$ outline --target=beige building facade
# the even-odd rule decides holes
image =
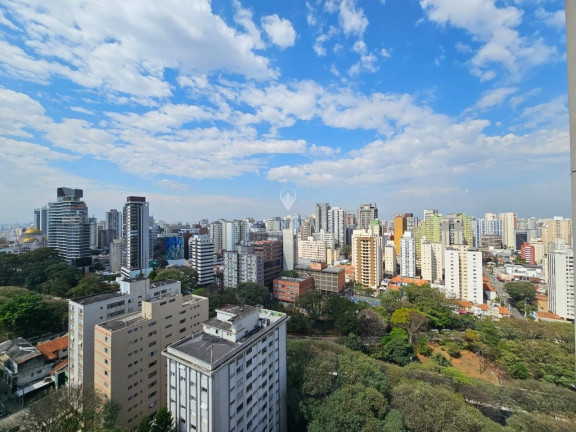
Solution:
[[[166,364],[160,354],[168,345],[202,330],[202,322],[208,320],[208,298],[194,295],[169,294],[143,302],[141,311],[95,325],[94,348],[94,388],[106,398],[115,401],[121,407],[117,420],[118,425],[131,429],[136,428],[143,417],[153,415],[159,408],[166,405]]]

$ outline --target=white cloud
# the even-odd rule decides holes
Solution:
[[[475,41],[482,44],[478,51],[470,61],[471,72],[483,81],[493,80],[496,76],[495,65],[500,65],[507,69],[511,76],[516,79],[527,69],[544,63],[550,60],[555,52],[555,48],[547,46],[541,37],[535,36],[530,38],[521,36],[516,29],[522,22],[522,11],[512,6],[497,7],[494,0],[468,0],[464,2],[460,0],[420,0],[420,4],[430,21],[443,26],[448,25],[468,31]],[[467,46],[460,43],[456,47],[462,52],[467,52]]]
[[[272,42],[277,45],[282,49],[293,46],[296,38],[296,33],[290,21],[286,19],[278,17],[275,13],[274,15],[268,16],[262,18],[262,25]]]
[[[236,28],[229,26],[222,18],[213,14],[208,0],[189,2],[167,0],[161,4],[153,0],[125,0],[120,8],[115,1],[79,3],[74,1],[54,0],[47,3],[30,0],[23,0],[7,4],[6,10],[13,23],[21,29],[26,38],[24,50],[3,41],[0,50],[0,61],[5,70],[20,77],[44,83],[53,76],[63,76],[82,86],[143,97],[165,97],[171,95],[171,90],[163,75],[166,68],[177,68],[183,75],[198,76],[226,72],[258,79],[275,77],[278,73],[270,67],[268,59],[254,52],[264,46],[250,12],[238,6],[235,15]]]
[[[554,28],[558,30],[564,30],[566,23],[566,18],[564,10],[560,10],[553,12],[549,12],[542,8],[538,8],[535,12],[535,17],[543,21],[549,26]]]
[[[362,37],[369,23],[362,8],[357,8],[356,0],[341,0],[339,7],[339,22],[342,29],[346,35],[356,35]]]
[[[479,101],[475,104],[475,108],[480,109],[485,109],[499,105],[505,102],[511,95],[515,94],[519,90],[515,87],[502,87],[485,91]]]

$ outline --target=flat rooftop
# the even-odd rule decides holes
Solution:
[[[179,357],[183,355],[190,358],[194,364],[209,370],[214,370],[249,344],[271,328],[274,328],[280,322],[287,319],[286,314],[268,310],[260,309],[260,319],[264,325],[256,327],[244,337],[236,342],[232,342],[206,333],[202,331],[187,337],[169,346],[165,352],[170,356],[170,354]],[[204,323],[216,327],[218,327],[211,322],[214,318]],[[249,308],[253,310],[258,308],[250,306],[244,306],[244,309]],[[270,322],[264,323],[268,317]],[[240,307],[235,305],[231,309]],[[220,322],[222,325],[227,323]]]
[[[345,271],[345,269],[340,267],[329,266],[321,270],[312,269],[309,265],[300,265],[300,264],[294,266],[294,270],[299,271],[297,270],[313,272],[328,273],[338,274],[339,273]]]
[[[81,305],[87,305],[104,301],[116,297],[121,297],[124,295],[119,291],[109,291],[111,292],[106,292],[98,294],[77,299],[71,300],[73,302],[77,303]]]
[[[98,325],[106,330],[113,332],[130,326],[139,322],[147,320],[148,318],[143,317],[141,311],[131,313],[112,320],[106,321],[99,324]]]
[[[162,280],[156,281],[151,283],[150,286],[155,288],[156,287],[177,283],[179,281],[168,279],[164,279]]]

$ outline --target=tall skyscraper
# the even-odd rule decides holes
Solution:
[[[322,229],[329,231],[328,224],[328,212],[330,208],[330,203],[318,203],[315,207],[315,231],[318,232]]]
[[[390,241],[384,246],[384,272],[386,277],[392,277],[396,275],[396,271],[397,259],[395,243]]]
[[[115,238],[122,238],[122,215],[119,211],[115,209],[111,209],[111,210],[105,213],[105,220],[106,226],[105,224],[106,229],[110,230],[114,230]]]
[[[337,247],[342,247],[345,243],[345,211],[338,207],[331,207],[328,213],[328,231],[333,233],[334,242]]]
[[[403,277],[407,277],[414,278],[416,275],[416,261],[415,240],[412,236],[411,231],[406,231],[401,239],[400,267],[400,275]]]
[[[502,233],[503,243],[505,247],[510,248],[515,248],[515,238],[514,231],[517,227],[517,218],[516,213],[512,212],[505,212],[498,215],[499,220],[502,221]]]
[[[355,268],[355,280],[367,288],[378,289],[382,280],[382,237],[374,234],[368,228],[364,230],[355,230],[352,239],[352,264]]]
[[[214,245],[214,253],[219,255],[224,248],[224,225],[222,221],[216,221],[210,224],[209,233]]]
[[[134,277],[140,273],[145,273],[149,269],[150,255],[149,205],[146,201],[145,197],[129,196],[123,210],[123,230],[122,275],[127,278]]]
[[[574,297],[574,280],[573,257],[573,250],[566,247],[550,251],[547,255],[548,277],[549,296],[548,301],[550,311],[565,319],[575,320]]]
[[[216,310],[216,316],[203,324],[203,331],[187,337],[169,346],[163,353],[167,360],[168,380],[167,387],[169,411],[173,414],[180,431],[256,431],[285,432],[287,428],[286,314],[250,306],[227,306]]]
[[[200,286],[211,285],[214,281],[214,247],[212,239],[206,235],[196,235],[189,238],[189,260],[191,267],[198,272],[198,280],[197,284]]]
[[[394,240],[396,248],[396,253],[399,254],[401,253],[401,246],[400,241],[405,231],[409,230],[408,225],[409,220],[413,223],[413,219],[414,217],[412,213],[406,213],[403,215],[396,215],[394,219]]]
[[[360,204],[357,212],[357,229],[366,229],[370,227],[370,222],[378,218],[378,211],[376,203],[364,203]]]
[[[48,206],[43,206],[45,207],[34,209],[34,227],[42,231],[47,236],[48,224]]]
[[[421,272],[422,278],[433,283],[438,283],[443,279],[444,258],[443,247],[441,243],[435,243],[424,240],[421,243]]]
[[[88,209],[86,203],[80,199],[83,197],[83,190],[64,187],[57,188],[57,202],[49,204],[48,211],[48,241],[50,247],[54,247],[62,258],[71,264],[81,266],[90,265],[90,224],[88,220]]]
[[[483,304],[483,286],[482,263],[482,254],[479,250],[463,245],[455,245],[445,248],[444,258],[445,268],[445,286],[447,295],[458,299],[467,300],[477,304]]]

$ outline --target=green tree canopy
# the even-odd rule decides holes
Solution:
[[[425,329],[428,322],[428,317],[416,309],[412,308],[401,308],[394,311],[390,320],[391,326],[399,327],[405,330],[409,337],[409,342],[413,344],[414,336],[419,332]]]
[[[54,328],[55,323],[60,321],[55,319],[50,308],[44,301],[41,295],[33,293],[28,293],[13,297],[0,306],[0,326],[3,330],[12,332],[13,334],[28,337],[45,331]]]
[[[245,282],[239,284],[234,290],[237,300],[239,304],[244,304],[256,306],[257,305],[265,305],[270,302],[271,296],[268,288],[261,284],[256,283],[252,282]]]
[[[320,292],[315,290],[311,290],[306,292],[298,297],[295,302],[295,306],[304,310],[312,321],[318,321],[324,312],[324,298]]]
[[[180,266],[178,267],[174,267],[163,269],[159,271],[154,279],[156,281],[167,279],[175,280],[181,282],[181,287],[182,293],[186,295],[192,293],[196,289],[197,285],[198,278],[198,274],[196,270],[190,267],[184,266]]]
[[[395,363],[403,366],[411,362],[416,358],[412,344],[409,341],[408,335],[405,330],[398,328],[394,328],[389,335],[382,338],[381,347],[379,352],[375,354],[375,357],[385,361]]]
[[[535,301],[536,291],[536,287],[532,283],[526,282],[516,281],[514,282],[508,282],[504,284],[504,288],[514,303],[525,300],[529,302],[529,303]]]
[[[90,273],[85,275],[77,286],[68,291],[67,295],[72,298],[79,298],[93,295],[109,291],[113,291],[118,289],[118,284],[108,282],[104,276],[99,274]]]

